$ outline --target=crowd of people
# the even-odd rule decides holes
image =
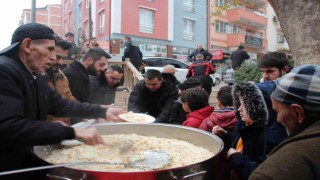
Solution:
[[[19,26],[13,34],[10,46],[0,52],[0,92],[0,138],[2,143],[0,147],[0,172],[37,166],[32,153],[32,146],[58,144],[63,140],[78,138],[88,145],[103,144],[103,139],[95,128],[76,129],[69,126],[88,118],[101,118],[105,121],[123,121],[117,116],[128,111],[148,114],[156,118],[156,123],[165,123],[191,127],[212,133],[220,137],[224,143],[224,148],[219,155],[220,167],[211,167],[219,169],[217,179],[320,179],[319,154],[320,123],[319,119],[320,95],[318,89],[320,85],[320,67],[315,65],[302,65],[291,69],[285,54],[278,52],[270,52],[259,58],[258,65],[262,73],[261,83],[245,82],[221,87],[217,94],[217,110],[209,104],[212,82],[210,75],[216,71],[210,62],[212,56],[198,44],[197,50],[189,56],[191,63],[185,81],[179,82],[175,77],[174,66],[167,65],[163,71],[151,70],[145,72],[144,79],[135,84],[129,97],[127,111],[114,106],[116,89],[124,75],[123,69],[116,65],[106,66],[111,56],[98,46],[95,38],[90,39],[88,46],[83,51],[81,61],[74,60],[69,66],[61,70],[63,58],[76,59],[77,55],[72,33],[67,33],[65,40],[55,35],[49,27],[35,22]],[[130,52],[134,50],[131,61],[138,70],[141,65],[141,51],[131,43],[130,37],[125,37],[125,51],[124,58],[131,57]],[[4,177],[10,179],[37,179],[37,175],[33,173],[27,174],[16,174]],[[236,52],[244,56],[233,65],[237,70],[248,57],[241,46]]]

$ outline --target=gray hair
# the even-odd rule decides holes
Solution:
[[[175,66],[174,66],[170,64],[169,65],[165,65],[163,68],[163,71],[167,69],[171,69],[175,70]]]

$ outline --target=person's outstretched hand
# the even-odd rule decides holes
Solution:
[[[78,139],[84,143],[89,145],[104,144],[104,140],[103,139],[100,135],[96,129],[97,128],[88,128],[84,129],[80,128],[74,128],[75,134],[75,138]]]
[[[126,113],[128,112],[122,109],[123,108],[119,108],[111,107],[113,108],[108,108],[106,112],[106,119],[107,121],[120,122],[126,122],[120,118],[119,117],[118,115],[121,114]]]
[[[222,136],[227,134],[227,131],[222,128],[221,127],[216,125],[216,127],[215,125],[212,129],[212,133],[218,136]]]

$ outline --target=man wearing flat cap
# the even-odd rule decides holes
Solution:
[[[260,180],[267,179],[275,179],[279,180],[286,179],[309,179],[320,179],[320,168],[319,164],[320,160],[320,93],[320,66],[312,65],[302,65],[295,68],[289,73],[280,78],[275,81],[275,89],[271,95],[273,107],[277,113],[277,121],[285,127],[289,137],[272,150],[270,157],[253,172],[249,179],[256,179]]]
[[[77,116],[85,118],[107,118],[117,120],[117,115],[123,110],[112,108],[106,109],[99,105],[95,105],[64,99],[54,90],[49,87],[42,73],[56,60],[55,47],[55,40],[52,29],[44,25],[36,23],[30,23],[19,26],[13,34],[10,46],[0,52],[0,107],[1,111],[0,116],[0,138],[1,142],[0,149],[0,172],[34,166],[32,152],[32,146],[39,145],[59,144],[63,140],[76,138],[83,140],[84,143],[91,145],[104,143],[102,138],[94,128],[84,129],[75,129],[71,127],[64,126],[59,123],[46,121],[47,115],[52,115],[60,117],[71,116]],[[13,176],[8,176],[0,177],[0,179],[38,179],[25,174],[16,174]]]

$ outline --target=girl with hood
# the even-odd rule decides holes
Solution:
[[[234,85],[232,90],[236,116],[239,121],[235,128],[232,136],[232,140],[231,147],[227,153],[227,158],[230,164],[231,172],[231,179],[247,179],[253,171],[259,164],[265,160],[266,156],[265,149],[266,151],[265,139],[266,137],[265,130],[268,117],[268,113],[265,101],[261,92],[254,83],[246,82]],[[227,131],[216,125],[211,132],[222,137],[227,135]]]
[[[204,119],[209,116],[213,112],[214,108],[208,104],[209,97],[206,91],[202,89],[196,88],[191,88],[182,92],[181,96],[182,106],[185,112],[188,113],[186,120],[184,121],[182,125],[191,127],[198,128]]]

